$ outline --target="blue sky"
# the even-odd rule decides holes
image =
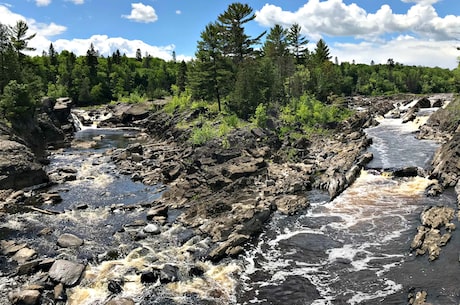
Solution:
[[[341,61],[354,61],[358,63],[385,63],[389,57],[400,63],[411,65],[438,66],[446,68],[457,68],[460,52],[456,48],[460,43],[460,13],[460,3],[456,0],[309,0],[253,0],[244,2],[253,8],[257,18],[248,25],[247,32],[254,36],[278,24],[288,27],[294,23],[299,23],[310,42],[310,51],[321,37],[325,40],[331,51],[331,55]],[[102,55],[110,54],[117,49],[133,57],[137,48],[143,52],[169,60],[174,50],[178,59],[189,59],[193,57],[201,32],[209,22],[213,22],[234,1],[220,0],[8,0],[0,0],[0,22],[13,25],[19,18],[29,23],[30,31],[38,34],[30,44],[37,49],[36,54],[46,50],[51,42],[58,51],[66,49],[80,55],[85,54],[92,42]]]

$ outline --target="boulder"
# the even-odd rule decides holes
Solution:
[[[36,290],[26,289],[27,290],[16,291],[18,292],[13,292],[8,295],[9,301],[10,299],[11,304],[18,305],[34,305],[39,304],[40,297],[41,295],[40,291]]]
[[[71,109],[73,105],[73,101],[68,97],[62,97],[57,99],[55,105],[54,103],[53,112],[56,117],[59,121],[59,122],[64,123],[68,122],[68,119],[71,113]]]
[[[58,246],[65,248],[78,247],[82,245],[84,241],[80,238],[72,234],[65,233],[60,236],[57,241]]]
[[[230,255],[233,249],[240,246],[245,243],[249,240],[249,236],[241,234],[233,234],[226,240],[217,245],[208,255],[208,259],[212,261],[217,261],[228,255]]]
[[[85,268],[85,265],[66,260],[56,260],[51,267],[49,271],[49,275],[52,280],[62,283],[66,286],[73,286],[78,283],[83,272]]]
[[[177,282],[179,279],[179,269],[177,266],[166,264],[161,268],[154,268],[148,271],[144,271],[141,275],[141,283],[154,283],[158,281],[163,284],[174,282]]]
[[[414,107],[423,108],[430,108],[432,107],[431,102],[427,97],[424,97],[419,100],[418,100],[414,106]]]
[[[67,299],[67,297],[64,285],[61,283],[59,283],[54,287],[53,292],[54,296],[54,300],[57,301],[65,302]]]
[[[36,160],[31,150],[25,145],[15,141],[0,139],[0,189],[18,189],[48,182],[49,179],[42,167]]]
[[[161,233],[161,229],[158,225],[154,224],[147,224],[143,229],[144,232],[147,233],[154,235],[157,235]]]
[[[12,259],[17,262],[21,264],[26,262],[30,260],[36,256],[37,254],[35,250],[25,247],[16,252],[13,256]]]

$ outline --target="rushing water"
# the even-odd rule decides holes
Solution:
[[[129,176],[118,174],[116,167],[110,160],[110,150],[140,141],[136,130],[87,128],[83,127],[76,134],[72,147],[52,153],[48,170],[50,174],[63,172],[74,174],[74,178],[53,187],[46,191],[59,193],[63,201],[52,205],[44,204],[39,207],[45,211],[55,211],[57,216],[29,210],[26,204],[17,208],[15,213],[4,215],[0,227],[1,240],[12,240],[19,244],[24,243],[36,251],[39,259],[50,257],[86,263],[87,267],[79,285],[67,290],[68,305],[83,305],[104,304],[113,296],[108,288],[110,280],[121,280],[123,284],[120,296],[133,299],[138,304],[150,304],[201,303],[193,300],[214,300],[212,304],[222,304],[235,303],[236,280],[232,275],[240,270],[236,263],[217,265],[207,262],[197,262],[197,257],[208,251],[211,242],[207,239],[195,238],[193,232],[174,222],[179,212],[170,209],[166,223],[160,226],[161,234],[149,235],[142,230],[150,224],[146,219],[146,206],[160,196],[164,188],[160,186],[148,186],[131,180]],[[7,294],[37,280],[13,276],[17,263],[0,255],[0,304],[8,304]],[[179,266],[178,276],[185,280],[160,287],[156,284],[146,284],[141,281],[142,271],[165,265]],[[80,236],[85,243],[77,249],[67,249],[56,247],[57,238],[65,232]],[[191,267],[198,268],[204,274],[199,277],[188,276]]]
[[[424,191],[431,181],[421,177],[397,179],[386,173],[371,170],[363,172],[353,185],[330,203],[320,193],[311,198],[312,206],[304,213],[292,216],[276,215],[256,245],[245,258],[246,266],[242,279],[242,290],[239,297],[240,304],[407,304],[407,294],[413,290],[427,290],[435,304],[459,304],[460,290],[455,283],[460,274],[458,263],[458,252],[454,249],[458,238],[457,233],[441,253],[441,260],[429,263],[427,257],[417,257],[409,250],[411,241],[420,222],[419,215],[425,206],[442,204],[455,205],[454,195],[448,192],[436,198],[426,198]],[[403,125],[399,119],[383,119],[378,127],[367,130],[374,143],[370,149],[374,154],[374,160],[369,164],[370,168],[388,169],[409,166],[426,167],[437,147],[433,142],[416,140],[414,136],[415,125]]]
[[[170,211],[170,216],[160,235],[140,240],[134,238],[145,220],[146,212],[144,208],[122,209],[127,205],[132,207],[151,202],[160,196],[162,188],[133,182],[129,176],[119,175],[110,160],[110,149],[127,146],[136,136],[136,131],[107,129],[84,128],[75,135],[76,143],[72,148],[54,153],[51,157],[49,171],[53,173],[64,169],[75,174],[75,180],[60,184],[49,190],[59,193],[63,200],[54,206],[40,206],[60,213],[49,215],[25,210],[4,216],[0,225],[0,239],[26,243],[42,257],[54,257],[86,262],[87,269],[80,285],[68,291],[68,305],[103,304],[109,298],[108,281],[123,278],[124,283],[122,296],[132,298],[138,304],[249,304],[407,304],[407,294],[413,290],[426,290],[434,304],[458,304],[460,300],[458,253],[454,245],[460,238],[455,232],[449,244],[441,249],[441,258],[431,263],[426,257],[415,257],[408,247],[419,223],[419,213],[428,205],[455,204],[454,195],[448,192],[436,198],[425,198],[424,191],[430,180],[419,177],[394,179],[389,174],[376,171],[409,166],[426,167],[438,144],[432,142],[415,140],[416,125],[401,124],[400,120],[384,119],[378,127],[367,130],[374,143],[370,149],[374,154],[375,158],[352,186],[330,203],[325,193],[314,191],[308,194],[312,206],[302,213],[290,216],[275,214],[264,233],[240,261],[218,264],[197,261],[196,257],[209,250],[209,240],[193,237],[192,233],[174,222],[176,211]],[[139,270],[166,264],[180,265],[179,274],[183,281],[169,284],[162,290],[141,284]],[[0,280],[0,304],[7,304],[6,293],[24,285],[9,277],[15,263],[1,257]],[[56,246],[56,238],[63,233],[73,233],[86,241],[79,250],[61,249]],[[204,272],[203,276],[190,278],[187,274],[192,266],[198,267]],[[52,231],[48,234],[37,236],[38,232],[48,228]],[[104,261],[104,256],[112,251],[112,258]]]

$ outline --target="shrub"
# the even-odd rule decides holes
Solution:
[[[206,143],[208,141],[217,137],[217,133],[216,129],[212,127],[209,123],[205,122],[201,127],[194,127],[192,131],[190,140],[193,145],[202,145]]]
[[[267,110],[265,105],[261,103],[256,108],[255,113],[253,119],[253,123],[257,125],[259,127],[266,127],[267,123],[268,116],[267,115]]]

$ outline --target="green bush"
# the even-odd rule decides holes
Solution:
[[[0,108],[2,116],[7,119],[16,119],[20,118],[31,117],[34,115],[35,107],[35,102],[32,97],[31,93],[27,84],[18,83],[16,80],[12,80],[5,86],[3,95],[0,98]]]
[[[218,131],[208,123],[206,122],[200,127],[194,127],[192,131],[190,140],[193,145],[202,145],[206,143],[208,141],[217,137],[218,135]]]
[[[189,106],[191,102],[191,96],[186,93],[182,93],[178,95],[174,95],[170,101],[165,105],[164,110],[166,112],[170,114],[171,114],[177,109],[182,110]]]
[[[256,108],[255,113],[253,119],[253,123],[257,125],[259,127],[266,127],[267,123],[268,116],[267,113],[267,109],[265,105],[261,103]]]

